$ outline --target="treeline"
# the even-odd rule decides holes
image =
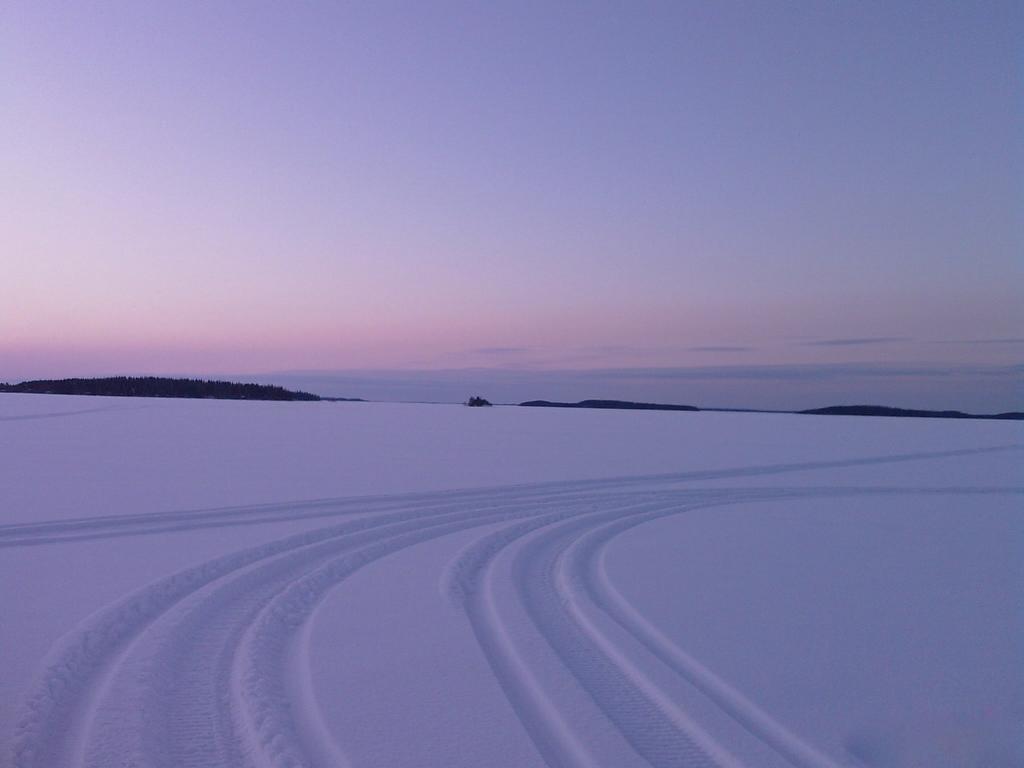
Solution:
[[[801,411],[797,413],[815,415],[849,415],[930,418],[1020,420],[1024,420],[1024,413],[1018,412],[1010,412],[995,414],[971,414],[954,410],[944,410],[940,411],[932,410],[910,409],[883,406],[863,405],[854,405],[852,406],[833,406]]]
[[[132,397],[197,398],[241,400],[302,401],[318,401],[320,396],[306,392],[288,390],[280,386],[198,379],[153,377],[132,377],[121,376],[102,378],[78,378],[24,381],[18,384],[0,384],[0,392],[43,394],[86,395]]]
[[[736,411],[756,413],[777,413],[819,415],[846,415],[869,416],[967,419],[1024,420],[1024,412],[1010,412],[995,414],[972,414],[951,410],[940,411],[934,410],[909,409],[869,405],[835,406],[797,411],[765,411],[754,409],[699,408],[694,406],[635,402],[615,400],[585,400],[574,403],[538,400],[519,403],[525,407],[570,408],[579,408],[635,410],[684,411]]]
[[[599,409],[634,410],[688,411],[699,411],[697,407],[686,405],[647,403],[627,401],[590,399],[573,403],[538,400],[523,402],[520,406],[529,407],[568,408]]]

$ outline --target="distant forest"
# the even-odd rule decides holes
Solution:
[[[1018,412],[1011,412],[981,415],[952,410],[935,411],[931,410],[909,409],[881,406],[861,405],[835,406],[800,411],[797,413],[816,415],[855,415],[932,418],[973,419],[1024,420],[1024,413]]]
[[[599,409],[685,411],[698,411],[698,407],[687,405],[661,404],[614,400],[589,399],[573,403],[539,400],[523,402],[519,406],[531,407],[566,408]]]
[[[132,397],[201,398],[212,399],[291,401],[317,401],[321,399],[318,395],[300,391],[292,391],[278,386],[209,380],[155,377],[120,377],[102,378],[74,378],[55,380],[39,380],[27,381],[16,384],[0,384],[0,392],[17,393],[109,396]]]
[[[782,413],[816,415],[843,415],[932,418],[1024,420],[1024,412],[1009,412],[997,414],[970,414],[958,411],[943,411],[896,408],[870,405],[836,406],[798,411],[763,411],[755,409],[703,408],[685,405],[660,404],[613,400],[586,400],[574,403],[536,400],[519,403],[525,407],[568,408],[582,408],[628,410],[689,411],[708,411]]]

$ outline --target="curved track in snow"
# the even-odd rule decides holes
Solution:
[[[310,623],[323,600],[359,570],[406,549],[459,532],[475,531],[473,539],[451,561],[438,563],[441,590],[459,606],[483,656],[538,753],[538,761],[551,766],[634,765],[732,768],[744,764],[736,755],[761,755],[754,765],[829,768],[839,765],[701,664],[636,611],[609,580],[602,555],[616,536],[647,522],[701,508],[801,498],[827,498],[901,494],[1023,494],[1020,488],[689,488],[692,481],[945,457],[954,451],[807,464],[773,465],[734,470],[358,499],[340,499],[119,517],[104,517],[0,527],[0,547],[21,547],[226,526],[321,520],[327,524],[216,557],[139,588],[91,615],[55,645],[22,706],[11,764],[17,768],[64,766],[327,766],[347,764],[344,744],[332,744],[304,682]],[[595,722],[606,741],[592,744]]]

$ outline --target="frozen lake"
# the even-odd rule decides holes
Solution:
[[[758,414],[603,411],[367,403],[273,403],[0,395],[0,765],[28,766],[759,766],[1018,766],[1024,763],[1024,476],[1024,424],[1009,422]]]

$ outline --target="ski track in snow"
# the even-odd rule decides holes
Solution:
[[[140,515],[111,516],[0,526],[0,547],[67,545],[94,539],[289,521],[340,518],[331,524],[225,554],[148,584],[92,614],[54,646],[22,706],[10,765],[20,768],[63,766],[319,766],[356,764],[327,736],[301,670],[308,669],[308,628],[319,604],[352,574],[403,549],[461,531],[485,529],[441,569],[440,589],[461,610],[497,682],[544,763],[553,766],[606,765],[579,725],[582,711],[567,704],[568,696],[588,703],[588,714],[638,765],[733,768],[744,764],[735,754],[764,754],[764,765],[829,768],[839,765],[701,664],[637,612],[608,579],[603,554],[616,536],[646,522],[700,508],[800,498],[866,497],[897,494],[1024,494],[1022,488],[754,487],[686,488],[690,482],[947,457],[1019,448],[999,447],[660,475],[368,498],[334,499]],[[538,649],[550,657],[540,672]]]
[[[105,406],[83,409],[59,411],[55,412],[37,413],[8,416],[0,416],[0,422],[7,422],[59,418],[103,412],[118,409],[119,406],[109,405]]]

